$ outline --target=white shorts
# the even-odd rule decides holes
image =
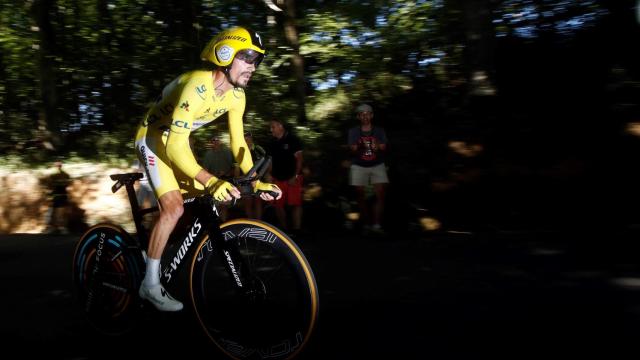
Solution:
[[[357,165],[351,165],[350,170],[350,185],[357,186],[366,186],[372,184],[382,184],[389,183],[387,172],[386,168],[384,164],[380,164],[372,167],[364,167]]]
[[[181,193],[197,194],[202,192],[204,188],[201,184],[183,173],[179,168],[172,165],[166,153],[166,144],[167,136],[163,136],[159,137],[142,137],[135,142],[135,147],[138,158],[145,169],[149,182],[155,194],[158,199],[167,192],[180,189]]]

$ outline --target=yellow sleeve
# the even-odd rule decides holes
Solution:
[[[197,162],[190,146],[189,141],[194,115],[200,107],[204,104],[204,100],[197,94],[196,88],[202,82],[196,78],[192,78],[186,83],[182,89],[181,94],[172,115],[172,121],[166,145],[166,152],[169,160],[185,174],[194,179],[198,173],[202,168]]]
[[[243,90],[238,89],[234,89],[233,94],[238,100],[235,106],[229,110],[228,119],[228,123],[231,148],[235,159],[243,173],[247,173],[253,165],[252,158],[244,137],[243,120],[243,116],[245,108],[246,100]]]

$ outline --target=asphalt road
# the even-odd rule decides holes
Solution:
[[[509,232],[496,230],[480,232],[443,232],[418,235],[391,234],[383,238],[365,238],[356,234],[337,231],[303,237],[298,241],[314,269],[320,291],[321,307],[318,326],[311,342],[301,355],[301,359],[453,359],[473,357],[514,359],[567,356],[574,359],[585,356],[613,359],[634,356],[640,328],[640,241],[633,231],[615,232]],[[204,358],[196,354],[208,349],[188,314],[148,313],[140,332],[117,338],[96,338],[72,305],[71,286],[71,260],[77,236],[17,235],[0,235],[0,341],[4,359],[46,355],[46,359],[74,359],[125,358],[148,355],[152,358]],[[220,358],[212,350],[207,358]]]

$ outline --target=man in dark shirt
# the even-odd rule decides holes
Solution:
[[[275,119],[270,121],[270,130],[273,137],[272,141],[269,146],[268,151],[272,158],[271,174],[273,181],[282,191],[283,196],[278,200],[274,202],[274,205],[279,222],[285,231],[289,231],[285,204],[291,208],[292,232],[297,234],[301,231],[302,213],[302,197],[303,183],[302,168],[303,164],[302,143],[296,136],[286,129],[282,121]]]

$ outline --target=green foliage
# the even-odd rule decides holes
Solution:
[[[0,126],[0,152],[8,146],[7,142],[22,143],[31,138],[32,134],[23,130],[23,124],[30,122],[29,110],[38,94],[34,86],[37,81],[36,64],[34,60],[35,49],[36,45],[32,22],[24,14],[28,9],[26,4],[21,7],[16,5],[13,1],[1,0],[0,5],[0,119],[2,126]]]
[[[64,155],[104,159],[130,156],[133,134],[149,103],[153,101],[167,82],[182,72],[197,66],[199,53],[212,36],[222,29],[234,25],[245,25],[258,30],[266,41],[267,57],[247,90],[248,97],[246,117],[247,127],[268,138],[267,121],[274,116],[295,124],[298,105],[292,61],[295,51],[285,38],[282,13],[273,13],[260,1],[187,0],[183,1],[147,0],[55,0],[44,18],[38,11],[45,1],[30,0],[18,5],[12,0],[0,0],[0,151],[33,161]],[[463,60],[466,38],[461,1],[419,0],[327,0],[306,2],[298,1],[296,22],[306,81],[306,115],[310,122],[299,128],[300,136],[312,145],[327,141],[343,141],[344,130],[353,123],[353,106],[362,101],[374,102],[378,108],[384,108],[406,97],[419,96],[426,86],[440,92],[440,104],[452,104],[446,99],[467,80]],[[528,1],[503,1],[495,15],[503,17],[527,8]],[[58,120],[45,112],[42,89],[54,94],[48,98],[58,115]],[[561,15],[565,2],[544,2],[545,9]],[[512,33],[513,24],[501,22],[496,25],[502,33]],[[587,12],[595,9],[592,1],[581,7],[569,7]],[[43,77],[49,71],[53,83],[41,88]],[[420,112],[422,104],[418,101],[412,113]],[[49,25],[48,29],[37,28],[38,21]]]

